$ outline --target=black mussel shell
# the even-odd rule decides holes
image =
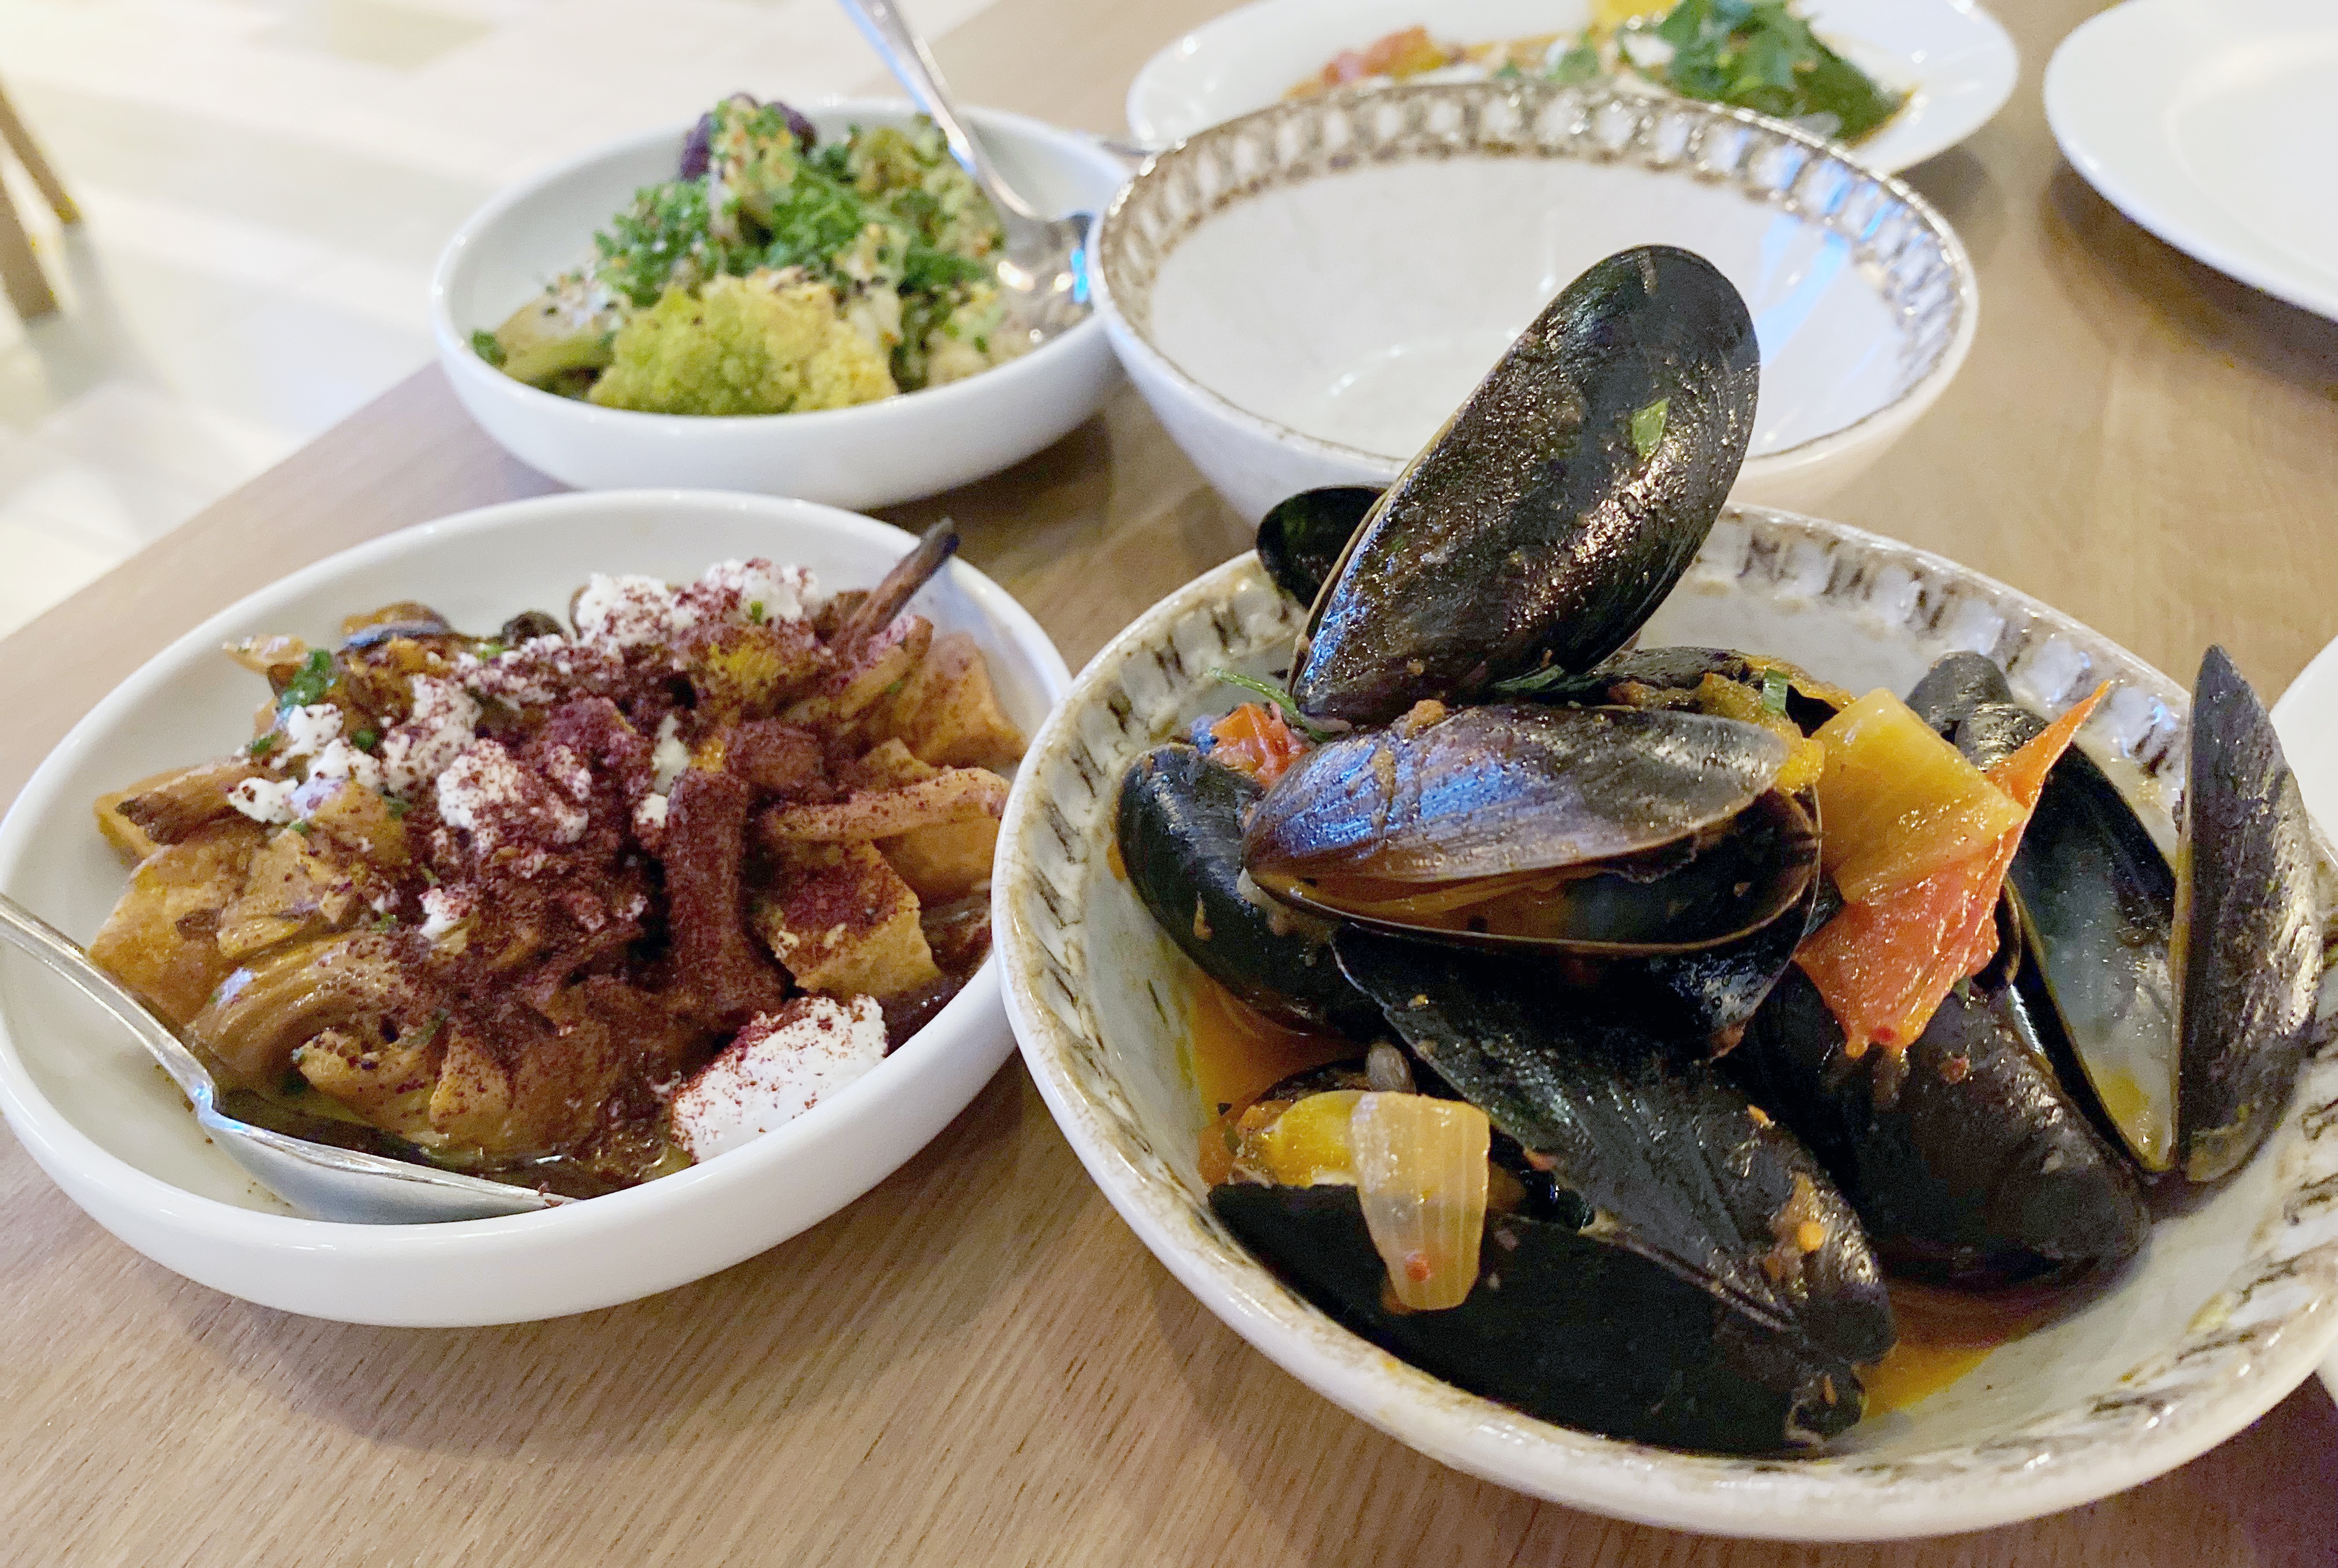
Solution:
[[[2176,877],[2156,843],[2115,784],[2084,751],[2073,745],[2051,769],[2009,871],[2008,887],[2026,955],[2022,987],[2058,1063],[2066,1054],[2090,1104],[2143,1170],[2167,1171],[2174,1159],[2176,1094],[2176,999],[2171,970]],[[2044,720],[2014,703],[1986,699],[1972,705],[1956,725],[1953,738],[1964,755],[1986,769],[2045,730]]]
[[[1453,1312],[1418,1314],[1410,1330],[1391,1322],[1358,1262],[1313,1247],[1310,1256],[1252,1243],[1361,1329],[1440,1376],[1551,1419],[1646,1441],[1733,1451],[1777,1449],[1820,1440],[1856,1421],[1862,1397],[1853,1367],[1880,1358],[1894,1339],[1882,1279],[1850,1210],[1810,1156],[1690,1052],[1650,1034],[1631,1012],[1584,995],[1557,1002],[1522,963],[1377,936],[1350,928],[1334,940],[1343,968],[1385,1005],[1388,1020],[1432,1073],[1484,1111],[1534,1169],[1575,1198],[1589,1219],[1580,1229],[1518,1215],[1490,1217],[1479,1289]],[[1245,1200],[1289,1216],[1297,1204]]]
[[[2323,935],[2310,820],[2266,710],[2220,647],[2208,648],[2193,694],[2190,752],[2185,799],[2185,874],[2176,924],[2179,1049],[2178,1148],[2186,1175],[2195,1182],[2216,1180],[2243,1165],[2277,1125],[2313,1040],[2313,1017],[2321,976]]]
[[[1211,761],[1189,746],[1159,746],[1138,759],[1125,776],[1118,800],[1117,841],[1131,885],[1161,927],[1200,967],[1245,1003],[1282,1023],[1304,1027],[1359,1026],[1368,1034],[1378,1025],[1377,1009],[1347,982],[1330,955],[1329,926],[1245,891],[1242,879],[1242,817],[1262,793],[1252,779]]]
[[[1667,645],[1618,652],[1589,671],[1573,671],[1555,666],[1503,682],[1503,697],[1533,701],[1587,705],[1613,704],[1637,707],[1691,707],[1705,677],[1714,676],[1761,691],[1773,671],[1789,677],[1785,713],[1808,734],[1837,711],[1834,702],[1806,689],[1815,684],[1807,674],[1778,661],[1752,657],[1733,650],[1686,645]]]
[[[1358,723],[1386,722],[1421,699],[1474,701],[1496,681],[1546,667],[1587,670],[1627,642],[1695,558],[1738,474],[1753,426],[1760,358],[1750,316],[1735,289],[1704,259],[1675,248],[1646,245],[1606,258],[1572,282],[1522,334],[1450,420],[1382,497],[1315,605],[1293,669],[1292,694],[1306,713]]]
[[[1849,1428],[1860,1416],[1862,1396],[1851,1367],[1772,1335],[1768,1326],[1719,1304],[1695,1282],[1567,1224],[1519,1213],[1488,1215],[1477,1287],[1459,1308],[1429,1313],[1393,1308],[1355,1188],[1339,1185],[1296,1187],[1229,1183],[1210,1191],[1211,1207],[1237,1239],[1302,1294],[1352,1331],[1434,1377],[1541,1419],[1627,1440],[1708,1452],[1759,1453],[1813,1446]]]
[[[1311,605],[1364,519],[1383,491],[1374,486],[1329,486],[1299,493],[1279,503],[1267,513],[1257,529],[1255,549],[1261,563],[1278,587],[1302,603]]]
[[[1251,870],[1311,877],[1339,872],[1425,884],[1589,864],[1661,848],[1734,817],[1766,791],[1788,755],[1784,740],[1757,726],[1706,715],[1652,710],[1497,706],[1453,710],[1426,721],[1351,735],[1312,750],[1283,774],[1252,818],[1244,850]]]
[[[1636,977],[1677,1010],[1683,1027],[1695,1037],[1707,1041],[1717,1054],[1729,1050],[1791,963],[1804,936],[1818,928],[1817,910],[1822,890],[1830,886],[1822,875],[1812,875],[1797,906],[1750,935],[1718,946],[1686,952],[1655,955],[1618,965],[1610,983],[1630,985]]]
[[[1981,703],[2011,703],[2014,696],[2001,669],[1987,656],[1973,652],[1956,652],[1940,658],[1908,694],[1907,705],[1922,721],[1946,738],[1953,739],[1958,723]]]
[[[2117,1264],[2140,1249],[2149,1220],[2134,1177],[2056,1080],[2017,993],[2009,985],[1960,984],[1900,1062],[1881,1048],[1850,1059],[1832,1013],[1805,975],[1789,969],[1723,1065],[1753,1097],[1801,1137],[1839,1183],[1888,1266],[1912,1277],[1990,1287]]]

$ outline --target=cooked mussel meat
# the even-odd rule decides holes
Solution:
[[[1258,527],[1254,545],[1261,564],[1282,590],[1303,604],[1311,605],[1369,512],[1383,492],[1377,486],[1329,486],[1301,492],[1271,507]]]
[[[1815,836],[1802,807],[1772,786],[1789,752],[1786,741],[1762,727],[1705,714],[1656,710],[1501,706],[1449,710],[1427,703],[1390,729],[1353,734],[1311,750],[1283,775],[1250,818],[1243,860],[1258,887],[1294,906],[1369,926],[1485,946],[1547,946],[1615,955],[1694,950],[1738,938],[1773,921],[1803,897],[1816,867]]]
[[[2213,1181],[2238,1168],[2264,1142],[2279,1120],[2313,1041],[2313,1022],[2323,944],[2310,819],[2268,713],[2221,647],[2209,647],[2194,690],[2176,934],[2179,1042],[2178,1151],[2186,1176],[2196,1181]]]
[[[1644,245],[1602,260],[1567,286],[1517,340],[1466,402],[1375,506],[1314,606],[1293,670],[1292,694],[1307,714],[1360,723],[1387,722],[1421,699],[1472,701],[1498,681],[1550,666],[1586,671],[1626,643],[1692,562],[1737,476],[1752,431],[1759,358],[1751,317],[1736,290],[1707,260],[1673,247]]]
[[[1331,956],[1328,925],[1262,897],[1245,882],[1242,863],[1243,818],[1264,792],[1249,776],[1213,762],[1191,746],[1170,744],[1154,748],[1135,760],[1123,779],[1117,808],[1117,844],[1132,886],[1163,930],[1203,970],[1238,997],[1271,1018],[1294,1026],[1359,1025],[1368,1033],[1377,1023],[1377,1010],[1346,981]]]

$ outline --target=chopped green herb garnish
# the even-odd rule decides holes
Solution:
[[[411,808],[410,803],[395,796],[385,796],[385,807],[393,818],[402,818]]]
[[[1587,33],[1577,38],[1576,42],[1550,68],[1547,78],[1559,84],[1577,85],[1591,83],[1602,74],[1602,63],[1599,51]]]
[[[474,655],[484,662],[492,660],[501,655],[507,651],[506,645],[497,639],[483,640],[477,646]]]
[[[1669,398],[1659,398],[1635,410],[1630,420],[1630,437],[1636,456],[1644,463],[1649,458],[1660,442],[1665,428]]]
[[[313,833],[313,824],[307,819],[294,820],[290,825],[290,829],[305,838]]]
[[[1311,740],[1320,743],[1331,739],[1330,732],[1315,726],[1309,721],[1285,690],[1259,680],[1218,666],[1206,671],[1208,678],[1248,691],[1266,700],[1284,713],[1287,722],[1308,736]]]
[[[1682,0],[1654,30],[1673,49],[1672,58],[1662,66],[1642,72],[1687,97],[1737,105],[1784,119],[1827,116],[1834,122],[1832,135],[1855,142],[1896,113],[1905,97],[1885,90],[1817,38],[1784,0]]]
[[[1578,675],[1559,665],[1550,664],[1537,670],[1491,683],[1489,690],[1496,694],[1507,696],[1534,696],[1566,687],[1578,681]]]
[[[384,910],[380,913],[375,924],[375,929],[385,932],[397,928],[399,923],[396,912]]]
[[[290,678],[278,701],[278,711],[287,711],[293,708],[312,705],[321,701],[333,681],[332,655],[328,650],[318,649],[310,651],[298,671]]]
[[[760,625],[764,622],[766,612],[764,603],[761,601],[753,601],[748,604],[748,618],[751,623]]]
[[[484,361],[492,367],[501,368],[506,365],[507,356],[502,344],[493,332],[482,328],[472,331],[470,341],[475,353]]]
[[[264,756],[273,750],[279,738],[272,730],[256,738],[246,747],[247,754],[255,757]]]
[[[974,346],[977,351],[985,355],[989,354],[989,344],[987,336],[978,335],[974,340]]]
[[[352,738],[352,742],[359,750],[369,752],[373,751],[379,744],[380,737],[377,731],[369,728],[359,730]]]
[[[1770,670],[1763,674],[1763,704],[1768,710],[1783,714],[1786,711],[1791,687],[1791,678],[1783,671]]]

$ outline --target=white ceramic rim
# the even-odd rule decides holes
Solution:
[[[2043,81],[2044,105],[2050,131],[2070,164],[2122,214],[2171,246],[2253,288],[2324,318],[2338,319],[2338,287],[2284,265],[2280,248],[2254,235],[2210,199],[2186,172],[2166,132],[2166,116],[2184,79],[2203,63],[2186,40],[2159,27],[2163,19],[2203,15],[2207,9],[2193,0],[2127,0],[2091,17],[2067,35],[2049,59]],[[2248,5],[2220,5],[2210,14],[2227,49],[2243,49],[2254,43],[2248,29],[2265,21]],[[2338,37],[2338,11],[2326,14]],[[2298,200],[2316,200],[2302,190]]]
[[[610,407],[560,396],[513,379],[478,358],[470,343],[470,331],[454,323],[449,298],[459,273],[473,262],[480,235],[543,187],[612,159],[670,142],[678,147],[694,123],[693,120],[613,139],[499,191],[467,219],[448,241],[434,268],[428,296],[432,332],[445,363],[476,368],[475,385],[500,389],[524,407],[558,407],[588,429],[615,433],[641,432],[683,426],[712,431],[735,430],[785,421],[787,428],[814,436],[849,421],[867,421],[913,398],[924,407],[1011,394],[1066,347],[1102,331],[1098,310],[1023,355],[959,381],[847,407],[769,415],[673,415]],[[1077,155],[1119,170],[1125,181],[1126,164],[1092,135],[1005,111],[974,108],[964,111],[978,133],[997,128],[1055,142]],[[827,97],[789,103],[799,113],[909,117],[920,112],[906,100]],[[580,262],[590,254],[593,234],[588,230],[578,235],[576,254]]]
[[[973,1024],[989,1003],[997,966],[995,952],[933,1020],[860,1078],[790,1122],[722,1157],[641,1186],[547,1210],[510,1216],[430,1224],[361,1225],[268,1213],[196,1195],[139,1170],[103,1149],[49,1105],[20,1061],[4,1014],[0,1015],[0,1114],[45,1171],[68,1167],[123,1206],[157,1214],[187,1230],[282,1250],[359,1249],[393,1255],[472,1256],[491,1264],[508,1244],[554,1227],[588,1233],[621,1230],[643,1210],[667,1210],[684,1217],[693,1195],[764,1183],[822,1122],[883,1097],[897,1080],[917,1073]],[[166,646],[96,704],[44,760],[0,820],[0,887],[12,881],[27,840],[59,810],[60,780],[78,753],[117,727],[121,711],[169,681],[176,665],[259,623],[274,604],[368,565],[408,554],[424,540],[460,539],[518,522],[641,505],[689,513],[763,514],[778,525],[803,520],[906,552],[916,538],[891,524],[820,504],[741,493],[646,489],[566,494],[503,503],[413,525],[326,557],[239,600]],[[978,570],[956,559],[948,565],[954,584],[1007,629],[1046,686],[1067,687],[1069,671],[1052,641],[1014,598]],[[610,1303],[633,1298],[620,1289]]]
[[[1173,39],[1139,68],[1123,102],[1124,119],[1137,144],[1157,151],[1184,138],[1163,135],[1157,143],[1151,127],[1157,117],[1148,114],[1142,100],[1154,90],[1172,58],[1199,56],[1218,49],[1238,46],[1245,15],[1278,4],[1280,0],[1252,0],[1250,4],[1214,16]],[[1963,142],[1985,126],[2008,103],[2019,78],[2019,51],[1997,18],[1975,0],[1940,0],[1940,4],[1979,29],[1991,46],[2003,50],[2008,64],[2004,90],[1968,123],[1945,122],[1936,133],[1914,141],[1889,172],[1894,173],[1920,163]],[[1921,88],[1920,67],[1909,60],[1908,65],[1918,72]],[[1355,46],[1332,44],[1331,49]],[[1201,127],[1187,134],[1200,134]]]
[[[2239,1378],[2186,1402],[2186,1419],[2158,1442],[2092,1445],[2083,1464],[2027,1463],[2017,1475],[2001,1470],[1895,1482],[1813,1458],[1724,1457],[1657,1448],[1544,1423],[1457,1389],[1373,1347],[1282,1287],[1256,1262],[1217,1264],[1180,1239],[1193,1221],[1115,1150],[1099,1118],[1058,1064],[1076,1044],[1033,991],[1047,962],[1011,913],[1024,868],[1017,848],[1048,803],[1036,789],[1017,789],[1004,816],[994,921],[1007,1005],[1027,1071],[1084,1167],[1143,1243],[1199,1300],[1273,1362],[1345,1410],[1441,1463],[1521,1492],[1637,1523],[1716,1534],[1820,1542],[1878,1541],[1985,1530],[2076,1507],[2152,1480],[2224,1442],[2294,1391],[2338,1342],[2338,1311],[2321,1302],[2322,1321],[2284,1335]],[[1037,779],[1125,665],[1190,616],[1227,603],[1230,588],[1256,569],[1246,554],[1206,573],[1156,603],[1090,660],[1027,751]],[[2026,608],[2038,623],[2084,641],[2107,642],[2060,611],[1947,558],[1849,526],[1759,506],[1732,506],[1734,514],[1768,519],[1892,555]],[[2325,867],[2333,856],[2327,838],[2316,839]],[[2138,669],[2171,687],[2166,677],[2137,659]]]
[[[1776,481],[1819,467],[1868,438],[1874,426],[1912,421],[1943,393],[1960,368],[1975,339],[1979,305],[1978,279],[1960,236],[1930,203],[1899,178],[1862,165],[1840,145],[1749,111],[1679,100],[1681,104],[1779,138],[1842,164],[1857,176],[1873,181],[1909,210],[1937,244],[1956,281],[1958,324],[1932,367],[1890,401],[1836,430],[1746,460],[1741,483]],[[1186,372],[1130,320],[1115,298],[1107,273],[1110,231],[1164,156],[1207,139],[1235,135],[1251,119],[1285,108],[1278,103],[1215,125],[1149,155],[1093,227],[1087,269],[1095,313],[1106,322],[1116,350],[1138,358],[1182,392],[1216,415],[1268,439],[1330,464],[1401,468],[1407,461],[1311,436],[1244,408]],[[1478,83],[1425,83],[1411,87],[1348,90],[1303,102],[1365,103],[1386,93],[1478,88]],[[1773,197],[1775,206],[1801,216],[1805,211],[1790,188]],[[1651,177],[1696,177],[1688,170],[1644,170]],[[1586,114],[1611,95],[1584,93]],[[1515,156],[1537,157],[1530,148]]]

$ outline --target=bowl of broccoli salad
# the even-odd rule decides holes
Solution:
[[[693,124],[627,140],[503,194],[463,228],[444,254],[432,289],[441,361],[470,413],[516,456],[576,487],[681,485],[762,490],[854,507],[891,504],[976,479],[1032,454],[1093,414],[1117,376],[1109,348],[1092,318],[1041,341],[1013,319],[994,278],[1004,240],[996,210],[950,156],[940,129],[906,104],[851,101],[792,108],[741,93],[719,103]],[[975,130],[1017,189],[1052,211],[1102,211],[1127,170],[1092,138],[1008,114],[974,111]]]
[[[686,142],[674,178],[639,188],[629,206],[593,237],[593,259],[555,279],[496,328],[472,335],[477,355],[516,380],[604,407],[680,415],[765,415],[843,407],[965,378],[1028,350],[1032,338],[1008,323],[989,260],[1003,242],[996,211],[949,154],[940,129],[921,116],[905,125],[859,126],[826,142],[802,114],[738,93],[704,114]]]

